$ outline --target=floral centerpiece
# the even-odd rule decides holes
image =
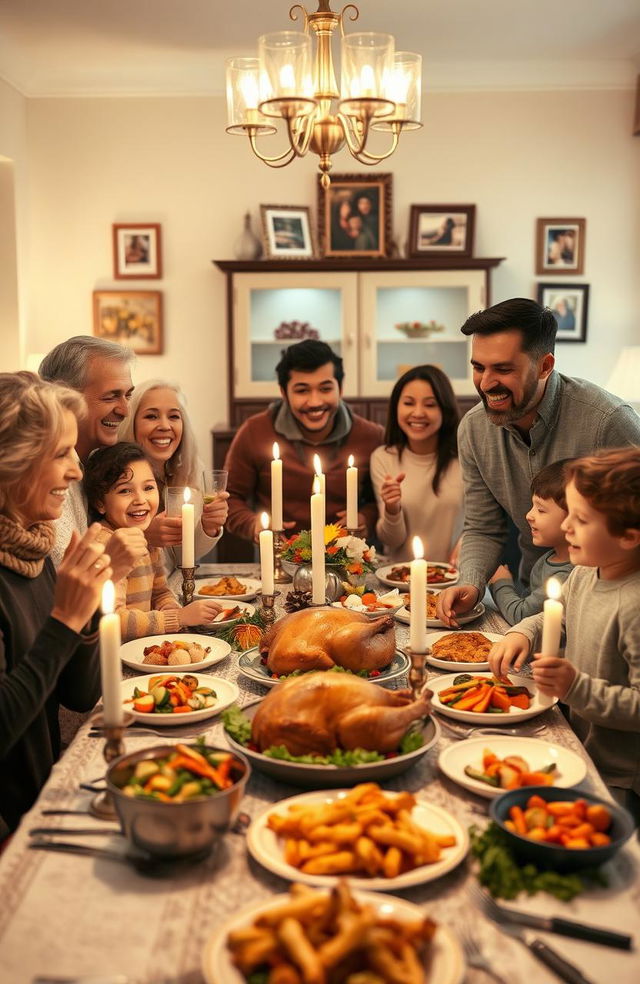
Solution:
[[[398,323],[394,324],[396,329],[403,332],[408,338],[419,338],[426,337],[432,333],[441,332],[445,330],[445,326],[436,322],[432,318],[429,322],[425,323],[419,321]]]
[[[374,546],[369,546],[364,539],[351,535],[342,527],[336,524],[327,524],[324,531],[325,553],[325,565],[341,568],[344,579],[351,584],[363,583],[367,574],[375,569],[376,550]],[[310,564],[312,559],[311,542],[311,532],[306,530],[294,535],[286,541],[281,557],[283,561],[298,566]]]

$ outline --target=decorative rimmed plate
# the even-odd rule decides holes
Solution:
[[[210,600],[218,602],[222,608],[228,610],[237,607],[242,611],[235,617],[219,622],[210,622],[198,627],[201,632],[214,634],[218,632],[223,632],[230,627],[236,624],[243,616],[253,616],[255,613],[255,607],[245,602],[215,598],[207,599],[201,598],[197,600]]]
[[[122,662],[129,667],[143,673],[151,674],[195,672],[205,669],[218,663],[227,657],[231,651],[230,644],[207,635],[183,633],[168,633],[163,635],[149,636],[127,642],[122,645],[120,651]],[[188,663],[172,666],[144,663],[144,649],[154,645],[161,645],[164,641],[187,643],[196,643],[210,651],[205,659],[195,663]]]
[[[351,766],[317,765],[276,759],[239,744],[224,730],[224,738],[232,750],[241,752],[256,769],[282,782],[297,786],[319,788],[335,788],[339,785],[354,785],[360,782],[371,781],[380,782],[402,774],[423,756],[440,738],[440,726],[434,718],[430,717],[423,720],[421,727],[424,745],[414,751],[377,762],[367,763]],[[262,701],[258,700],[242,707],[242,712],[252,719]]]
[[[153,712],[149,713],[144,713],[134,710],[132,704],[128,703],[124,704],[125,709],[131,713],[136,721],[144,722],[154,726],[174,727],[193,722],[203,720],[216,715],[236,701],[239,696],[239,690],[234,682],[215,676],[193,674],[198,679],[198,686],[213,688],[218,698],[213,706],[192,711],[175,714],[169,714]],[[148,693],[149,676],[140,676],[121,681],[123,702],[132,699],[135,687]],[[158,675],[166,676],[171,675],[182,676],[186,673],[191,673],[191,669],[175,668],[178,672],[174,674],[168,672],[168,668],[158,667]]]
[[[432,700],[432,710],[445,716],[479,725],[513,725],[541,714],[557,703],[557,698],[544,695],[539,693],[531,677],[523,677],[509,673],[508,677],[513,686],[525,686],[532,695],[530,706],[527,710],[512,706],[508,712],[503,713],[475,712],[456,709],[440,702],[438,694],[452,685],[458,673],[429,679],[429,687],[434,693]],[[468,672],[475,676],[481,676],[490,679],[492,674],[471,670],[467,667],[463,672]]]
[[[333,602],[332,607],[353,611],[359,614],[363,614],[369,618],[377,618],[384,615],[394,615],[403,605],[403,596],[399,594],[395,603],[382,606],[373,610],[368,610],[364,605],[360,608],[345,605],[342,601]]]
[[[248,601],[256,597],[256,595],[261,589],[261,581],[257,579],[246,577],[237,577],[238,581],[247,588],[246,592],[235,595],[229,594],[219,595],[215,595],[202,591],[205,587],[218,584],[225,575],[208,579],[197,580],[194,595],[197,599],[215,600]]]
[[[464,614],[455,616],[460,625],[467,624],[481,617],[485,612],[485,607],[483,603],[479,603],[472,609]],[[406,624],[410,624],[410,612],[405,605],[394,614],[397,620]],[[427,618],[426,625],[432,628],[448,628],[440,619]]]
[[[467,832],[450,812],[430,803],[420,797],[411,812],[412,821],[435,834],[455,836],[456,843],[451,847],[442,849],[440,860],[432,864],[423,865],[392,878],[374,877],[369,878],[348,875],[350,883],[354,888],[369,889],[375,891],[392,891],[423,884],[436,879],[455,868],[467,854],[469,844]],[[247,845],[252,856],[268,870],[290,881],[296,881],[311,885],[331,886],[338,880],[338,876],[308,874],[287,863],[284,858],[284,840],[266,825],[270,813],[286,814],[290,806],[300,806],[334,802],[347,796],[350,790],[315,791],[291,797],[272,804],[252,822],[247,833]]]
[[[238,661],[239,670],[248,678],[266,687],[275,687],[282,678],[276,678],[271,676],[265,664],[262,663],[259,648],[255,647],[241,654]],[[393,660],[386,669],[380,671],[378,676],[365,678],[376,684],[384,684],[401,676],[408,671],[410,663],[409,658],[401,650],[396,650]],[[321,672],[334,672],[330,670]]]
[[[226,944],[229,933],[236,930],[250,928],[257,917],[277,907],[290,899],[289,894],[279,894],[248,905],[232,914],[219,924],[206,943],[203,951],[201,967],[206,984],[246,984],[246,979],[233,964]],[[447,926],[439,924],[430,945],[424,979],[442,984],[462,984],[465,972],[465,962],[458,940]],[[380,917],[413,922],[425,916],[423,910],[415,904],[400,898],[377,895],[371,892],[358,891],[353,894],[360,903],[369,905]]]
[[[457,582],[459,578],[459,570],[446,563],[429,561],[427,569],[429,574],[433,569],[437,569],[442,575],[443,580],[428,581],[429,588],[439,588],[446,587]],[[401,591],[408,591],[410,587],[409,580],[405,581],[399,581],[389,576],[394,568],[405,567],[410,566],[411,561],[407,561],[383,566],[377,569],[375,573],[377,578],[386,585],[397,588]]]
[[[466,672],[484,671],[489,669],[489,664],[487,660],[476,662],[468,662],[440,659],[434,655],[432,651],[426,658],[427,663],[443,671]],[[450,630],[432,633],[428,633],[427,643],[429,647],[433,647],[434,643],[441,639],[454,635],[458,637],[469,634],[463,631],[455,630]],[[483,631],[481,634],[492,643],[499,642],[503,639],[503,635]]]
[[[576,753],[566,748],[538,738],[501,735],[489,735],[482,738],[473,738],[451,744],[440,753],[438,766],[447,777],[465,789],[485,798],[493,799],[506,791],[470,777],[463,770],[468,766],[482,772],[483,749],[489,749],[501,759],[511,755],[521,756],[527,763],[533,773],[553,763],[556,767],[554,782],[554,787],[567,788],[579,784],[585,777],[587,770],[586,762]]]

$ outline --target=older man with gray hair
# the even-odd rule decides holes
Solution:
[[[129,349],[109,341],[89,336],[74,336],[54,347],[44,358],[39,369],[40,377],[50,381],[59,381],[79,391],[84,396],[87,407],[87,416],[78,422],[78,441],[75,449],[83,465],[92,451],[98,448],[115,444],[118,440],[118,427],[129,413],[129,402],[133,389],[130,370],[133,354]],[[75,528],[82,535],[87,529],[87,505],[81,482],[76,482],[70,486],[60,520],[56,520],[56,541],[52,554],[56,569],[60,563]],[[138,529],[120,529],[113,534],[106,548],[111,558],[114,582],[126,576],[134,565],[146,553],[147,545],[143,532]]]

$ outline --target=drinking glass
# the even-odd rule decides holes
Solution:
[[[181,510],[184,503],[184,486],[177,487],[165,487],[165,505],[166,515],[170,517],[181,517],[182,514]],[[196,522],[200,518],[202,511],[202,502],[203,498],[201,490],[190,486],[191,494],[190,502],[194,504]]]
[[[205,470],[203,473],[203,481],[202,490],[204,503],[207,504],[214,501],[218,494],[225,491],[227,487],[228,471],[223,469],[217,469],[215,470]]]

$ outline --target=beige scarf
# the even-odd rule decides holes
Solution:
[[[55,540],[55,530],[53,524],[49,522],[40,522],[27,529],[4,515],[0,515],[0,564],[13,571],[29,578],[35,578],[40,574],[43,568],[45,559],[51,550]]]

